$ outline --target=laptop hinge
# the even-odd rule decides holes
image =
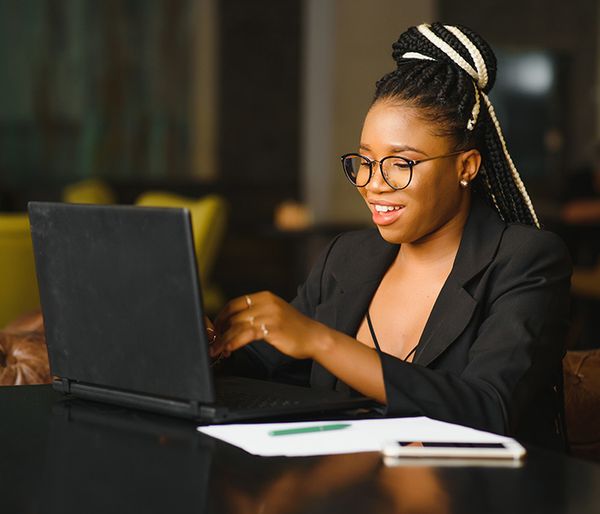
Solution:
[[[65,394],[70,394],[71,392],[71,382],[69,379],[65,378],[59,378],[55,377],[53,380],[52,384],[53,388],[54,389]]]
[[[218,408],[217,410],[214,406],[203,404],[197,401],[189,401],[190,411],[193,417],[200,419],[212,419],[216,415]]]
[[[198,401],[193,401],[193,400],[189,402],[190,406],[190,411],[194,417],[197,417],[199,415],[200,411],[200,405]]]

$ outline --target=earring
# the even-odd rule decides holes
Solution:
[[[470,183],[466,180],[464,179],[460,181],[460,183],[461,187],[466,188],[469,184]]]

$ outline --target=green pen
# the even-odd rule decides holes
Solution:
[[[306,427],[270,431],[269,434],[271,436],[277,436],[299,434],[318,432],[337,430],[345,429],[351,426],[351,424],[331,424],[329,425],[325,425]]]

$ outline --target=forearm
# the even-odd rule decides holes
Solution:
[[[350,387],[364,395],[386,405],[386,396],[382,368],[379,356],[375,350],[340,332],[325,327],[324,331],[318,337],[312,359],[325,368]]]

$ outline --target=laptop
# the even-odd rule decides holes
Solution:
[[[87,205],[41,202],[30,202],[28,206],[37,275],[53,384],[55,389],[74,396],[193,419],[201,423],[216,423],[255,419],[329,413],[371,406],[374,402],[364,397],[240,377],[218,377],[213,375],[205,328],[201,291],[195,258],[190,213],[185,209],[108,205]]]

